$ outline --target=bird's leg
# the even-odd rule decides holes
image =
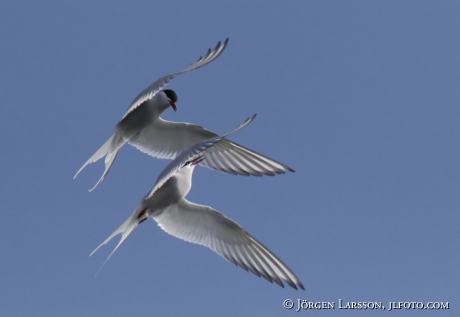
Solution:
[[[146,214],[147,208],[146,208],[142,210],[139,214],[137,218],[140,219]],[[139,224],[143,222],[148,219],[148,216],[147,214],[147,217],[146,217],[143,219],[139,221]]]
[[[202,156],[200,156],[196,158],[191,162],[191,165],[196,165],[203,161],[204,159],[204,157]]]

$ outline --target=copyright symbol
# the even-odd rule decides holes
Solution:
[[[284,308],[289,310],[293,308],[294,304],[292,300],[291,299],[287,299],[283,301],[283,306]]]

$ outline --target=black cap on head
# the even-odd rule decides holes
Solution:
[[[167,89],[163,90],[163,91],[170,100],[175,103],[178,99],[177,95],[174,91],[169,89]]]

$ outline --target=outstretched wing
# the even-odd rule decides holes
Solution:
[[[142,91],[133,101],[125,114],[122,119],[122,120],[131,112],[147,100],[150,99],[163,88],[171,81],[177,76],[186,72],[194,70],[206,65],[216,59],[225,49],[228,43],[228,37],[222,45],[220,40],[214,50],[209,49],[204,57],[200,56],[200,57],[196,62],[192,64],[188,67],[178,72],[176,72],[160,78],[156,80]]]
[[[141,151],[155,157],[162,159],[173,159],[182,152],[195,144],[218,136],[219,135],[200,126],[188,123],[176,122],[169,121],[158,118],[155,123],[146,127],[138,134],[129,139],[129,143]],[[226,173],[242,175],[247,176],[252,175],[256,176],[282,174],[288,171],[295,171],[286,165],[231,141],[226,138],[202,154],[206,158],[200,164],[206,167]]]
[[[157,216],[153,216],[154,219],[163,230],[176,237],[192,243],[203,245],[211,249],[229,261],[242,268],[253,273],[258,276],[262,276],[270,282],[274,282],[283,287],[281,279],[295,289],[304,287],[301,282],[296,276],[279,258],[236,223],[219,212],[209,207],[192,203],[183,198],[180,202],[169,207]]]
[[[230,134],[238,131],[245,127],[255,119],[256,113],[253,116],[247,119],[239,126],[235,129],[223,135],[208,139],[195,144],[189,148],[178,155],[174,160],[169,163],[159,176],[153,188],[147,196],[147,198],[151,197],[158,189],[180,169],[188,162],[202,155],[202,153],[213,146],[224,138]]]

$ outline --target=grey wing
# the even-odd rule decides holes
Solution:
[[[151,125],[143,129],[140,133],[129,140],[129,143],[141,151],[155,157],[163,159],[173,159],[182,152],[197,143],[218,136],[217,134],[202,127],[193,124],[172,122],[159,118]],[[259,153],[242,146],[227,139],[223,139],[222,141],[207,150],[202,154],[205,159],[200,164],[206,167],[223,172],[247,176],[252,175],[256,176],[282,174],[288,171],[295,171],[288,166]]]
[[[205,140],[213,138],[219,135],[202,127],[193,124],[169,121],[158,118],[155,123],[146,127],[138,134],[129,139],[129,143],[141,151],[151,156],[163,159],[173,159],[178,155],[195,144]]]
[[[224,139],[204,153],[204,159],[200,164],[206,167],[223,172],[229,173],[235,175],[252,176],[261,176],[266,175],[273,176],[276,174],[283,174],[287,171],[295,172],[293,169],[286,165],[254,151],[242,146],[227,139]]]
[[[270,282],[274,282],[283,287],[282,280],[297,290],[297,286],[304,290],[304,287],[301,282],[296,276],[279,258],[236,223],[219,212],[209,207],[192,203],[183,198],[179,203],[171,206],[166,209],[161,213],[153,218],[163,230],[172,235],[183,240],[208,247],[229,261],[242,268],[253,273],[258,276],[262,276]]]
[[[202,157],[207,150],[219,142],[224,138],[230,134],[238,131],[242,129],[246,126],[253,121],[256,115],[254,115],[247,119],[235,129],[225,134],[220,136],[216,136],[194,144],[187,149],[181,152],[175,157],[173,161],[168,164],[160,174],[153,188],[147,196],[150,197],[169,179],[178,171],[185,166],[187,162],[189,162],[195,158]]]
[[[122,119],[122,120],[131,112],[147,100],[152,98],[156,94],[177,76],[186,72],[194,70],[206,65],[216,59],[225,49],[228,43],[228,37],[222,45],[220,40],[214,50],[209,49],[204,57],[200,56],[200,58],[194,63],[193,63],[188,67],[178,72],[176,72],[160,78],[156,80],[142,91],[133,101],[125,114]]]

